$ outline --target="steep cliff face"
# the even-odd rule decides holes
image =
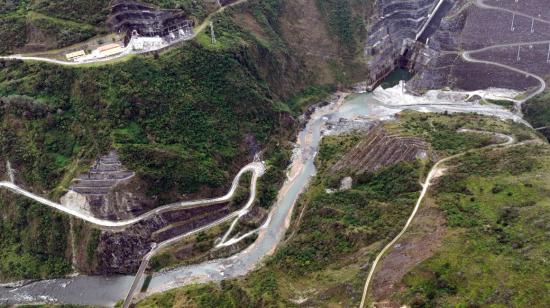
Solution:
[[[395,68],[404,49],[404,42],[407,40],[414,40],[424,24],[427,20],[428,16],[434,8],[438,1],[434,0],[380,0],[375,3],[374,13],[369,17],[368,36],[365,49],[365,53],[369,60],[368,64],[370,71],[368,78],[368,83],[374,83],[382,78]]]
[[[78,176],[73,180],[68,192],[61,199],[61,203],[66,206],[86,213],[98,218],[116,220],[121,220],[133,217],[153,208],[156,202],[152,199],[148,198],[142,193],[143,185],[133,172],[128,170],[122,165],[116,152],[112,150],[108,155],[102,156],[97,160],[89,171]]]
[[[545,43],[550,37],[548,24],[535,19],[538,15],[529,16],[528,12],[544,12],[545,1],[534,0],[527,3],[516,4],[512,1],[485,1],[481,4],[477,2],[459,1],[454,2],[453,6],[438,28],[434,30],[429,42],[424,48],[432,53],[429,63],[423,67],[409,84],[409,88],[419,91],[447,87],[464,90],[477,90],[491,88],[504,88],[525,91],[537,89],[541,83],[527,73],[543,76],[549,74],[550,70],[546,63],[549,46]],[[472,61],[466,61],[463,56],[467,51]]]
[[[284,96],[290,97],[314,84],[329,85],[346,85],[363,80],[368,70],[362,50],[366,38],[365,19],[370,14],[371,2],[366,0],[294,0],[276,0],[268,1],[250,0],[242,5],[229,11],[233,21],[260,42],[252,50],[251,54],[258,65],[260,77],[270,82],[273,89]],[[270,57],[265,56],[270,53]]]
[[[180,200],[222,195],[238,170],[260,150],[266,149],[266,156],[286,145],[296,126],[293,116],[301,112],[303,105],[285,103],[322,84],[324,90],[363,79],[366,64],[363,60],[364,17],[367,12],[367,1],[251,0],[230,8],[213,18],[218,43],[212,44],[208,32],[202,33],[194,40],[157,55],[145,55],[112,65],[76,69],[40,63],[0,61],[0,96],[18,98],[0,111],[0,142],[2,163],[9,159],[17,171],[18,185],[57,201],[61,195],[64,203],[101,218],[122,219],[135,216],[156,206]],[[131,273],[151,244],[184,233],[233,211],[233,205],[219,205],[166,217],[156,217],[124,232],[114,233],[100,231],[73,219],[72,226],[64,231],[76,268],[85,273]],[[277,189],[266,184],[261,187],[270,193],[260,201],[267,208]],[[117,153],[105,154],[116,147]],[[285,172],[275,173],[281,179]],[[278,179],[266,179],[270,184]],[[287,165],[283,157],[280,165]]]

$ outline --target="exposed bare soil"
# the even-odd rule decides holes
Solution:
[[[538,88],[541,83],[534,78],[493,64],[471,63],[463,61],[461,52],[490,47],[490,49],[470,54],[473,58],[511,67],[541,76],[550,74],[550,65],[546,63],[549,47],[548,43],[536,43],[550,40],[550,20],[545,23],[547,0],[530,0],[517,3],[513,1],[483,0],[482,5],[489,5],[497,8],[486,8],[478,6],[475,1],[467,2],[456,2],[454,8],[443,21],[441,26],[430,39],[428,47],[440,53],[431,60],[410,83],[411,87],[420,90],[447,87],[469,91],[491,88],[505,88],[525,91]],[[528,43],[518,48],[517,43]]]
[[[444,236],[446,232],[446,221],[443,215],[431,199],[426,199],[425,203],[418,213],[410,230],[404,238],[397,243],[387,256],[386,255],[379,266],[380,268],[375,274],[373,282],[373,293],[376,301],[382,304],[376,306],[393,307],[400,307],[400,305],[390,300],[391,295],[401,288],[400,283],[405,274],[421,262],[432,256],[442,245]]]

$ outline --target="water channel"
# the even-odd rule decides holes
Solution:
[[[336,101],[315,111],[311,116],[305,128],[299,133],[296,150],[289,171],[289,176],[279,194],[278,200],[273,207],[269,218],[254,244],[243,251],[231,257],[183,267],[168,271],[154,274],[149,285],[147,294],[157,293],[188,284],[222,280],[243,276],[255,268],[265,256],[271,255],[283,238],[289,224],[293,207],[300,195],[316,172],[314,161],[327,121],[336,122],[340,119],[370,121],[387,119],[404,109],[411,109],[424,112],[467,112],[472,110],[471,104],[452,106],[448,104],[421,105],[417,106],[405,105],[388,105],[376,99],[372,92],[363,94],[352,94],[347,99]],[[132,283],[133,275],[108,277],[94,276],[80,276],[69,278],[38,281],[19,287],[0,287],[0,304],[14,304],[43,302],[103,306],[111,306],[124,298]],[[494,110],[485,107],[490,115]]]

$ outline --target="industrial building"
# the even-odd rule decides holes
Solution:
[[[100,56],[101,57],[107,57],[122,53],[124,51],[123,47],[119,44],[115,43],[111,43],[113,44],[104,45],[97,48],[96,50]]]
[[[72,52],[65,55],[68,61],[74,61],[86,55],[85,51],[84,50],[80,50],[78,51]]]

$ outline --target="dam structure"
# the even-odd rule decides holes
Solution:
[[[419,52],[429,40],[429,36],[441,21],[452,4],[446,0],[378,0],[374,5],[375,11],[368,24],[368,35],[365,48],[365,53],[369,61],[370,73],[368,77],[368,90],[372,90],[382,80],[396,68],[401,67],[409,69],[415,64],[408,63],[419,58],[424,62],[429,60],[429,54],[423,54]]]

